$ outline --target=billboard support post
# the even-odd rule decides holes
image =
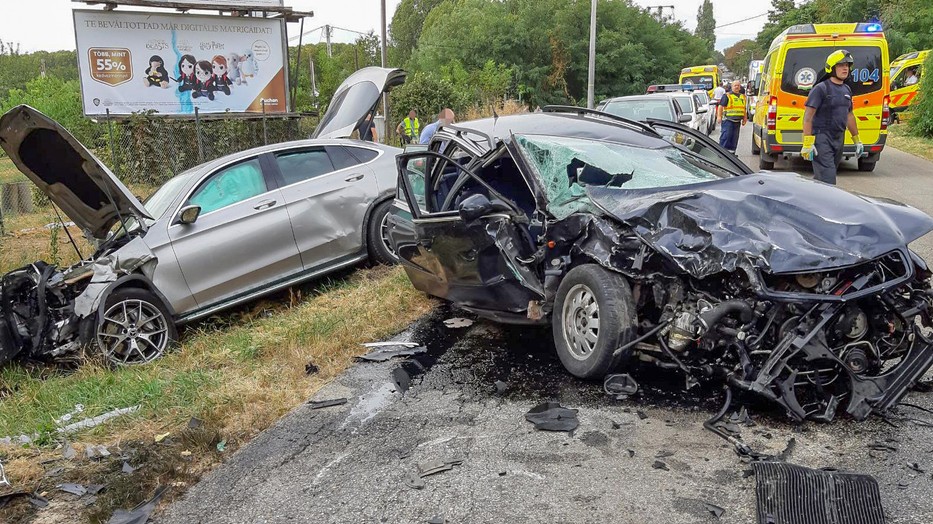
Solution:
[[[115,141],[113,131],[113,123],[109,108],[107,108],[106,112],[107,118],[111,157],[111,163],[117,175],[121,176],[120,170],[115,156]]]
[[[202,136],[200,123],[199,108],[195,107],[194,109],[195,119],[195,124],[198,147],[199,163],[204,163],[204,155],[202,141]]]
[[[262,119],[263,137],[263,141],[264,145],[268,145],[267,128],[266,120],[265,103],[264,98],[261,102],[262,110]]]

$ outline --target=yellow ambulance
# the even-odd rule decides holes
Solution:
[[[931,50],[924,50],[904,54],[891,63],[891,88],[890,101],[891,111],[896,114],[904,112],[914,102],[919,89],[923,74],[923,65]]]
[[[704,85],[709,92],[709,96],[712,97],[713,90],[721,84],[721,78],[718,66],[714,65],[690,66],[682,69],[679,79],[679,84]]]
[[[889,115],[890,76],[888,47],[880,23],[846,23],[841,24],[805,24],[791,26],[774,39],[764,60],[753,122],[752,153],[760,156],[759,165],[760,169],[773,169],[775,161],[780,157],[787,158],[799,154],[802,147],[802,128],[806,99],[813,86],[823,79],[826,58],[836,49],[846,49],[855,60],[847,82],[853,93],[853,110],[866,154],[857,160],[859,171],[872,171],[885,145]],[[847,159],[855,156],[855,146],[850,135],[847,131],[842,155]]]

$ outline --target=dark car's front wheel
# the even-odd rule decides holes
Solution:
[[[367,235],[367,241],[370,260],[374,263],[389,265],[397,263],[398,257],[391,244],[389,237],[389,226],[388,219],[389,213],[393,204],[392,200],[388,200],[377,205],[373,212],[368,224]]]
[[[177,330],[173,320],[161,300],[147,290],[133,288],[115,290],[106,300],[103,317],[100,319],[95,337],[99,348],[110,362],[119,365],[135,365],[148,363],[162,356],[169,347],[177,341]]]
[[[554,340],[558,355],[563,365],[571,374],[584,379],[599,378],[614,370],[622,356],[612,356],[616,349],[634,338],[636,327],[635,309],[629,285],[624,277],[593,264],[575,267],[565,276],[558,289],[553,312],[552,323]]]

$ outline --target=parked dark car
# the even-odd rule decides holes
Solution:
[[[791,173],[756,173],[701,133],[678,124],[656,120],[641,123],[579,108],[547,108],[546,112],[480,120],[441,128],[426,151],[399,155],[399,193],[389,219],[389,237],[414,287],[484,317],[507,323],[551,323],[556,350],[567,371],[580,378],[601,378],[634,357],[686,374],[688,385],[700,380],[719,380],[780,403],[794,419],[830,420],[840,407],[858,420],[891,407],[933,364],[930,269],[907,245],[933,229],[933,218],[907,205],[858,195]]]

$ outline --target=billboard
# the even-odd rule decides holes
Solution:
[[[288,111],[287,65],[284,21],[280,19],[138,12],[74,10],[74,20],[84,113],[90,117],[104,114],[121,115],[150,110],[169,115],[193,115],[196,107],[202,113],[261,113],[264,106],[267,113]]]

